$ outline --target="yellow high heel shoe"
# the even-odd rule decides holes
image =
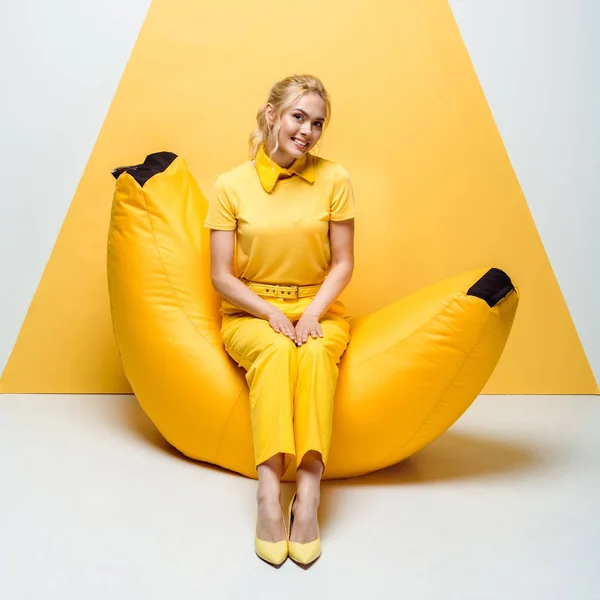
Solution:
[[[255,532],[255,552],[260,558],[274,566],[280,566],[286,559],[288,555],[288,536],[282,512],[282,518],[284,526],[284,531],[285,539],[277,542],[269,542],[259,539]],[[257,508],[256,517],[256,521],[258,518],[258,510]]]
[[[290,541],[293,519],[292,507],[296,499],[296,494],[294,494],[289,506],[288,550],[288,554],[291,559],[303,566],[308,566],[318,559],[321,553],[320,542],[320,532],[317,524],[317,539],[307,543],[294,542]]]

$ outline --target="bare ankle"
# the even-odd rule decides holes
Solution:
[[[280,503],[280,489],[263,489],[259,488],[257,491],[256,498],[258,504],[267,504]]]
[[[280,487],[281,467],[283,455],[279,454],[274,456],[257,466],[258,478],[257,502],[260,503],[280,503]]]
[[[320,479],[322,477],[324,470],[324,466],[320,452],[312,451],[308,451],[304,456],[298,470],[303,474],[306,474]]]
[[[296,503],[305,506],[313,506],[314,508],[318,508],[320,501],[320,488],[305,487],[307,488],[298,488],[296,495]]]
[[[321,478],[323,471],[323,464],[321,460],[320,454],[312,451],[306,453],[298,470],[297,475],[297,496],[298,500],[303,506],[307,507],[311,506],[315,508],[318,507],[320,499],[320,488]]]

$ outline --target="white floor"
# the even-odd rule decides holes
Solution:
[[[443,437],[401,464],[362,478],[324,483],[320,516],[323,556],[306,572],[288,560],[279,571],[258,560],[253,551],[255,482],[211,466],[195,463],[169,449],[131,396],[4,396],[0,398],[0,597],[4,600],[270,599],[459,599],[600,600],[600,400],[598,396],[482,396]],[[285,484],[284,501],[291,497],[293,484]]]

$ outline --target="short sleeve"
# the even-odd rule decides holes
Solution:
[[[330,208],[330,221],[340,221],[354,218],[356,215],[353,189],[349,174],[346,169],[338,164],[338,172],[335,177],[334,188]]]
[[[207,228],[221,230],[235,230],[237,227],[237,210],[231,201],[223,184],[220,175],[216,181],[213,188],[214,194],[214,200],[210,202],[204,225]]]

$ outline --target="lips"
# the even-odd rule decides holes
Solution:
[[[291,138],[292,140],[299,149],[303,149],[307,147],[309,143],[305,142],[301,142],[303,141],[296,139],[298,138]]]

